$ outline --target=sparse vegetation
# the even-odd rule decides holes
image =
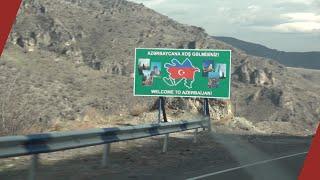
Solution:
[[[34,102],[35,98],[32,93],[28,92],[30,87],[26,87],[22,88],[18,86],[20,79],[21,74],[19,73],[7,79],[7,83],[1,82],[2,88],[0,88],[0,96],[1,94],[0,103],[0,114],[1,122],[0,131],[0,135],[15,135],[21,133],[40,132],[48,127],[48,120],[42,116],[46,116],[41,113],[42,108],[36,105],[38,102]]]
[[[148,112],[148,108],[144,105],[139,105],[135,106],[132,106],[129,111],[129,114],[133,116],[138,116],[145,112]]]

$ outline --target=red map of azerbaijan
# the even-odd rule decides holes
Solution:
[[[178,85],[183,79],[185,81],[184,84],[187,88],[192,88],[192,84],[194,81],[196,71],[197,72],[199,72],[199,69],[193,66],[190,60],[189,59],[185,59],[181,64],[177,59],[173,59],[172,58],[171,63],[166,63],[164,66],[169,74],[169,78],[167,77],[163,78],[164,82],[168,85],[170,86],[174,86]]]

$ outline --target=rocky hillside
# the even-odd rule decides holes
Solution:
[[[215,120],[230,120],[234,114],[247,119],[258,126],[264,127],[278,125],[285,133],[287,127],[300,132],[309,133],[317,124],[320,115],[320,98],[318,92],[319,86],[303,76],[287,70],[284,66],[274,61],[248,55],[242,51],[222,42],[212,38],[201,28],[181,24],[142,5],[122,0],[94,0],[90,1],[76,0],[24,0],[5,51],[0,60],[0,83],[6,85],[0,87],[0,92],[2,107],[0,114],[3,122],[12,122],[11,118],[18,119],[29,119],[30,122],[48,124],[57,119],[72,120],[81,118],[90,110],[94,109],[98,113],[108,115],[131,114],[140,115],[131,111],[149,111],[154,102],[154,98],[140,98],[132,96],[132,80],[130,76],[133,71],[134,48],[139,47],[198,48],[227,49],[232,49],[232,107],[229,102],[211,101],[211,111]],[[169,98],[168,108],[177,110],[197,112],[201,110],[201,101],[194,99]],[[12,116],[18,111],[7,107],[20,107],[28,112],[23,115]]]
[[[249,54],[262,57],[269,58],[276,60],[282,64],[289,67],[293,67],[313,69],[320,69],[320,52],[291,52],[279,51],[275,49],[271,49],[265,46],[259,44],[247,42],[235,38],[229,37],[215,36],[214,38],[222,41],[242,50]]]

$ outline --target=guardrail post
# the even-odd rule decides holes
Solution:
[[[109,162],[109,158],[110,158],[109,156],[110,152],[111,144],[107,143],[109,144],[104,144],[103,152],[102,163],[102,167],[106,167],[107,166]]]
[[[36,178],[36,169],[38,168],[38,164],[39,158],[38,154],[35,154],[31,155],[31,162],[29,172],[29,180],[35,180]]]
[[[167,152],[168,142],[169,134],[165,134],[164,142],[162,152],[165,153]]]
[[[193,143],[197,143],[197,139],[198,129],[197,127],[194,132],[194,134]]]
[[[208,118],[207,123],[208,121],[208,131],[211,132],[212,132],[212,125],[210,117],[211,116],[207,117]]]

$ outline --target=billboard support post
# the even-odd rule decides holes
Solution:
[[[167,117],[165,109],[165,101],[164,97],[159,97],[158,100],[158,123],[161,123],[162,119],[161,121],[161,114],[162,112],[163,122],[168,122],[167,119]]]
[[[158,123],[161,123],[161,115],[162,109],[161,111],[162,107],[162,102],[160,101],[162,101],[160,97],[158,99]]]
[[[212,125],[210,115],[210,111],[209,102],[208,98],[205,98],[204,101],[204,115],[206,119],[207,117],[208,125],[208,131],[211,132],[212,130]]]
[[[164,97],[160,97],[161,103],[161,108],[163,115],[163,120],[164,122],[168,122],[166,113],[165,108],[165,101]]]

